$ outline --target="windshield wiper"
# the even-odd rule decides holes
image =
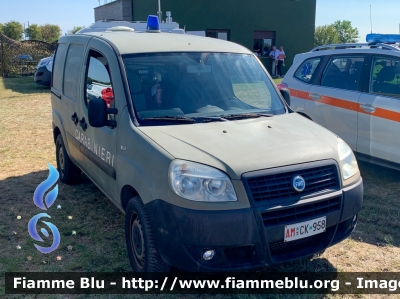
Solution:
[[[195,122],[195,119],[181,116],[154,116],[156,117],[151,117],[145,118],[142,120],[160,121],[180,122],[193,123]]]
[[[198,117],[193,117],[197,120],[198,119],[202,120],[202,122],[206,122],[219,121],[229,121],[226,118],[217,116],[203,117],[205,116],[200,116]]]
[[[273,117],[273,114],[259,113],[243,113],[241,114],[232,114],[225,116],[224,117],[224,118],[230,120],[228,119],[233,119],[250,118],[257,118],[262,116],[267,117]]]
[[[223,121],[228,121],[233,119],[256,118],[263,116],[266,117],[272,117],[273,115],[274,114],[258,113],[243,113],[241,114],[232,114],[224,116],[212,116],[206,117],[200,116],[191,118],[182,116],[158,116],[145,118],[142,120],[153,121],[165,121],[176,122],[191,123],[195,123],[197,119],[203,121],[201,122]]]
[[[263,113],[255,113],[261,116],[268,117],[273,117],[274,115],[273,114]]]

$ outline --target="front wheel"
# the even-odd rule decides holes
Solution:
[[[144,205],[139,196],[131,198],[126,208],[125,223],[126,242],[127,246],[128,254],[131,266],[134,272],[170,272],[170,266],[165,263],[157,250],[153,234],[148,217],[146,213]]]

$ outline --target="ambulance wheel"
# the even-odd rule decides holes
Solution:
[[[79,179],[81,174],[81,170],[71,161],[66,151],[64,143],[61,134],[59,134],[56,139],[56,156],[57,168],[59,173],[59,177],[62,182],[67,184],[71,184],[76,183]]]
[[[125,217],[125,224],[126,242],[130,264],[134,272],[170,272],[170,266],[165,263],[161,257],[157,249],[149,219],[148,217],[143,203],[139,196],[136,196],[131,199],[127,205]]]

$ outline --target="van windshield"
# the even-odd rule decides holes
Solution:
[[[159,125],[166,121],[170,124],[197,122],[207,120],[223,120],[246,117],[269,116],[285,113],[285,108],[272,83],[256,58],[249,54],[223,53],[176,53],[127,55],[123,56],[128,82],[136,114],[141,125]]]

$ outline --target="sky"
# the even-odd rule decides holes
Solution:
[[[58,0],[0,0],[0,23],[5,23],[12,20],[18,21],[26,26],[35,23],[41,25],[48,24],[56,24],[60,26],[64,35],[75,26],[87,26],[94,22],[94,12],[93,8],[98,6],[100,1],[102,5],[106,0],[66,0],[62,1]],[[366,34],[371,32],[370,19],[370,4],[372,15],[372,31],[375,33],[399,33],[400,15],[400,0],[317,0],[316,19],[316,26],[330,24],[337,20],[350,20],[353,26],[359,29],[360,37],[359,42],[365,42],[365,38]],[[144,0],[147,1],[157,1],[155,0]],[[302,1],[310,1],[308,0],[299,0]]]
[[[316,18],[315,22],[317,26],[330,24],[338,20],[347,20],[351,21],[353,27],[356,27],[359,31],[359,42],[366,42],[365,38],[367,33],[371,33],[370,10],[370,6],[371,4],[372,27],[372,33],[382,33],[386,34],[393,33],[399,34],[400,16],[400,0],[317,0]]]

